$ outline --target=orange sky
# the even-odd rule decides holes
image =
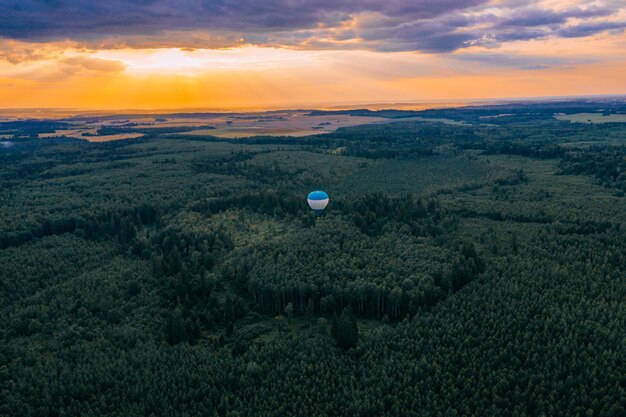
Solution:
[[[626,94],[626,35],[623,30],[602,32],[580,37],[549,37],[545,39],[516,40],[495,45],[481,44],[443,52],[411,50],[394,52],[359,44],[359,39],[351,40],[350,47],[313,47],[254,42],[241,38],[221,49],[189,47],[183,42],[178,46],[167,44],[126,43],[113,46],[102,41],[98,46],[75,39],[35,41],[0,38],[0,108],[30,108],[141,109],[279,107],[312,106],[380,102],[589,95]],[[545,2],[551,7],[563,6],[561,2]],[[622,10],[610,19],[621,19],[624,14]]]

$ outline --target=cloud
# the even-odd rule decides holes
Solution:
[[[91,57],[87,56],[77,56],[64,59],[62,62],[67,65],[80,67],[84,69],[92,71],[105,72],[119,72],[124,70],[125,66],[121,62],[117,61]]]
[[[68,43],[64,43],[60,45],[54,44],[40,44],[9,40],[4,40],[0,39],[0,61],[6,61],[11,64],[17,65],[18,64],[56,58],[62,55],[64,48],[69,47]]]
[[[560,37],[570,38],[583,37],[589,36],[598,33],[608,31],[622,31],[626,30],[626,21],[618,21],[614,22],[596,22],[567,26],[559,29],[557,32]]]
[[[435,2],[424,0],[413,1],[395,0],[380,1],[376,0],[183,0],[176,1],[156,0],[115,0],[101,1],[67,0],[9,0],[0,3],[0,36],[22,39],[42,39],[71,37],[86,37],[113,34],[138,34],[155,33],[165,30],[196,29],[242,31],[299,29],[312,28],[321,25],[335,25],[361,12],[375,12],[394,18],[429,18],[483,3],[487,0],[442,0]]]
[[[523,54],[514,55],[501,53],[483,53],[460,53],[450,57],[460,66],[465,67],[469,65],[479,64],[484,68],[499,68],[529,70],[541,70],[551,68],[557,68],[561,69],[570,68],[577,65],[593,63],[597,61],[590,57],[583,59],[579,57],[573,58],[554,56]]]
[[[55,81],[73,76],[101,74],[108,73],[117,73],[122,71],[126,68],[119,60],[107,59],[93,56],[94,51],[85,48],[74,42],[63,42],[33,43],[21,41],[5,40],[0,40],[0,75],[5,78],[39,81]]]
[[[514,10],[509,16],[497,23],[497,27],[503,28],[512,27],[531,27],[557,25],[565,23],[569,19],[574,18],[583,19],[599,17],[605,17],[615,13],[614,9],[606,7],[599,7],[589,7],[585,9],[579,7],[556,11],[534,7],[527,7]]]
[[[583,37],[606,31],[623,29],[625,25],[612,18],[626,11],[626,4],[618,1],[596,2],[592,5],[556,9],[544,5],[542,1],[444,0],[187,0],[119,0],[97,1],[73,0],[5,0],[0,3],[0,37],[32,41],[73,40],[93,48],[135,47],[223,48],[239,46],[244,38],[246,44],[303,49],[363,49],[379,51],[416,51],[430,53],[445,53],[477,45],[495,47],[506,42],[561,37]]]

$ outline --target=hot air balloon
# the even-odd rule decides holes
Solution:
[[[313,191],[308,195],[307,200],[309,205],[316,215],[321,214],[326,207],[329,201],[328,195],[323,191]]]

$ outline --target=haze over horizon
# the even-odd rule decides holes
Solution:
[[[62,108],[112,110],[128,109],[243,108],[267,109],[292,107],[331,106],[357,104],[510,99],[540,97],[626,94],[626,4],[622,1],[505,0],[417,1],[309,1],[275,0],[262,2],[224,0],[216,1],[119,0],[89,4],[75,0],[3,2],[0,6],[0,108]]]
[[[288,104],[273,106],[235,107],[186,107],[164,108],[106,108],[52,107],[24,107],[20,108],[0,107],[0,121],[5,120],[30,119],[34,118],[47,119],[62,119],[71,117],[90,116],[135,115],[147,114],[162,115],[214,113],[255,114],[277,112],[320,110],[324,111],[358,110],[362,109],[375,111],[384,110],[396,110],[419,111],[432,109],[465,108],[476,106],[505,105],[512,105],[525,103],[568,102],[583,101],[587,100],[595,102],[626,102],[626,95],[619,94],[613,95],[556,96],[546,97],[531,97],[484,99],[445,100],[417,101],[390,101],[374,103],[361,102],[347,103],[301,103],[292,105]]]

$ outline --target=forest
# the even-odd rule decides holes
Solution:
[[[324,135],[230,139],[182,135],[183,129],[145,129],[143,138],[97,143],[63,137],[38,139],[37,133],[54,132],[68,121],[21,121],[0,123],[0,132],[10,132],[0,149],[0,416],[623,416],[626,404],[626,123],[573,123],[552,118],[553,112],[624,112],[623,103],[552,103],[416,111],[375,111],[391,123],[345,127]],[[317,188],[327,192],[331,201],[322,215],[311,213],[305,196]],[[101,134],[126,132],[131,126],[119,125]],[[369,115],[370,110],[349,110],[350,114]]]

